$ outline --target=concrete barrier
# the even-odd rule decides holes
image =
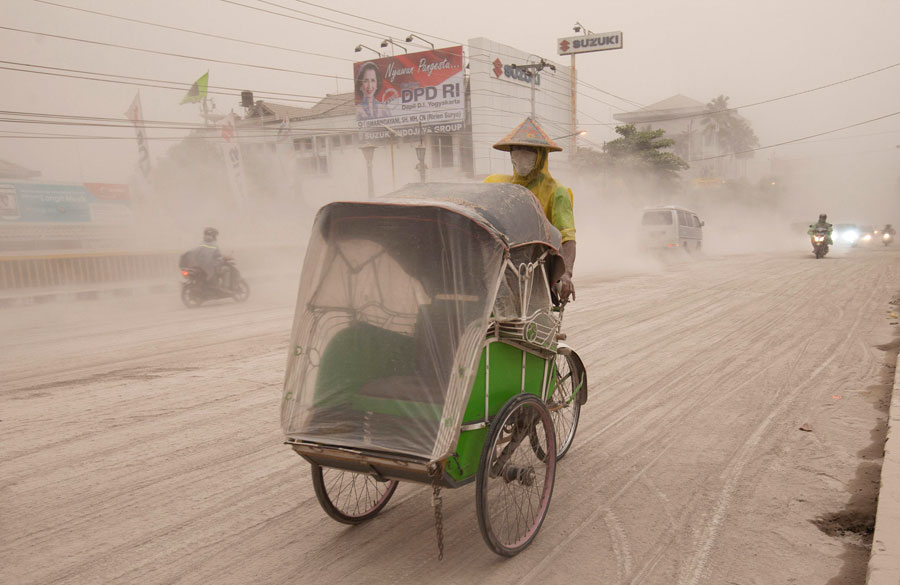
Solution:
[[[870,559],[867,572],[866,585],[900,585],[900,380],[899,369],[895,369],[895,376],[889,413],[879,494],[876,515],[875,529]]]

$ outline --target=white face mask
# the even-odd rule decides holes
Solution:
[[[537,160],[537,152],[525,149],[511,150],[510,155],[513,167],[516,174],[523,177],[528,175],[534,168]]]

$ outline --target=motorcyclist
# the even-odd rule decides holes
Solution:
[[[205,284],[208,286],[217,286],[219,282],[219,278],[224,262],[217,243],[218,229],[211,227],[206,227],[203,233],[203,243],[192,250],[191,257],[191,261],[193,265],[203,270],[206,280]]]
[[[889,234],[893,239],[896,235],[896,232],[894,228],[893,229],[892,224],[886,224],[883,230],[884,235],[885,234]]]
[[[808,232],[811,238],[817,230],[825,230],[827,233],[827,239],[826,241],[828,245],[833,246],[832,233],[833,229],[832,224],[827,222],[827,214],[820,214],[817,223],[810,225]]]
[[[530,116],[505,137],[492,146],[496,149],[509,152],[514,171],[513,175],[495,174],[489,176],[485,179],[485,183],[512,183],[522,185],[531,190],[538,200],[548,220],[562,233],[562,244],[560,253],[565,262],[565,271],[559,282],[559,296],[561,300],[575,299],[575,289],[572,279],[576,250],[575,232],[572,190],[558,183],[550,174],[548,168],[549,153],[562,150],[541,128]]]

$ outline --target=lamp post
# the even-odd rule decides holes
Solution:
[[[417,35],[411,33],[406,37],[405,42],[408,43],[412,43],[414,38],[426,43],[431,46],[432,50],[434,50],[434,44]]]
[[[393,54],[393,46],[397,46],[404,50],[405,53],[409,53],[407,49],[401,45],[397,43],[390,37],[385,39],[381,42],[380,47],[385,48],[390,44],[392,45],[391,50],[392,48],[392,56]]]
[[[420,174],[420,182],[425,184],[426,180],[426,172],[427,166],[425,162],[426,147],[421,143],[415,148],[418,161],[416,167]]]
[[[396,189],[396,177],[395,173],[394,152],[394,145],[393,138],[397,133],[394,129],[389,126],[382,124],[381,126],[385,128],[389,133],[390,147],[391,159],[392,181],[392,186],[395,191]]]
[[[587,130],[581,130],[573,133],[564,135],[557,137],[553,137],[552,140],[556,141],[564,138],[582,136],[587,134]]]
[[[364,155],[367,167],[368,199],[373,199],[374,195],[373,165],[372,164],[373,156],[376,146],[372,145],[365,145],[360,147]]]
[[[577,146],[576,142],[577,138],[577,133],[575,129],[577,125],[577,85],[576,56],[574,52],[571,56],[571,127],[574,134],[573,135],[571,155],[574,156]],[[576,33],[583,32],[584,35],[592,34],[592,32],[579,22],[576,22],[572,29]]]
[[[364,48],[373,52],[378,55],[379,58],[382,58],[383,56],[380,52],[367,46],[360,44],[359,44],[354,48],[354,52],[361,52],[363,48]]]

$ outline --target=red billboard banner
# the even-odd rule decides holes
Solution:
[[[392,56],[354,64],[356,117],[358,126],[366,139],[387,137],[389,127],[401,135],[418,134],[420,129],[426,132],[451,132],[464,128],[465,106],[462,45],[449,48]]]

